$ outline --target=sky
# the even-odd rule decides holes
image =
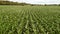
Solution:
[[[24,2],[34,4],[60,4],[60,0],[11,0],[9,1],[20,2]]]

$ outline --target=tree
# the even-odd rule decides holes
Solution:
[[[0,0],[1,1],[9,1],[7,0]]]

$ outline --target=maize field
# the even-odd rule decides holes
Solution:
[[[2,6],[4,5],[1,6],[0,4],[0,34],[60,34],[60,6],[10,6],[6,5],[8,6]]]

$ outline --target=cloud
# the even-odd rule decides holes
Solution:
[[[34,4],[60,4],[60,0],[11,0],[9,1],[20,2],[24,2]]]

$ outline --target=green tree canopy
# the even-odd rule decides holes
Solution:
[[[9,1],[7,0],[0,0],[1,1]]]

